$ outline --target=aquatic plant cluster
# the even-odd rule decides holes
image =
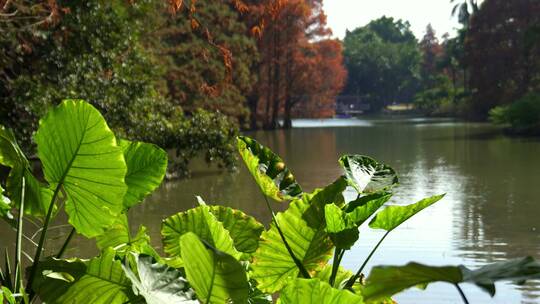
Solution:
[[[436,195],[409,205],[386,205],[392,196],[392,187],[398,183],[397,174],[392,168],[369,157],[360,155],[344,155],[338,161],[344,173],[331,184],[308,193],[304,192],[292,173],[280,157],[253,139],[241,136],[237,138],[237,149],[261,191],[264,203],[273,217],[268,229],[254,218],[240,211],[221,205],[208,205],[198,196],[199,206],[173,215],[163,220],[161,229],[163,254],[153,247],[143,225],[134,236],[130,232],[127,211],[140,203],[160,185],[166,172],[168,159],[164,150],[152,144],[122,140],[115,136],[98,110],[82,100],[66,100],[42,117],[35,138],[45,181],[36,177],[30,162],[19,146],[11,130],[0,127],[0,164],[9,168],[9,175],[0,191],[0,217],[13,227],[16,235],[15,253],[10,256],[6,251],[5,262],[0,269],[0,303],[31,303],[37,299],[45,303],[269,303],[276,299],[280,303],[393,303],[392,296],[408,288],[436,282],[446,282],[454,285],[465,304],[468,300],[458,284],[473,283],[494,296],[496,281],[505,280],[522,283],[529,279],[540,279],[540,264],[529,257],[491,264],[475,270],[460,266],[435,267],[416,263],[399,266],[375,266],[366,278],[362,271],[386,236],[416,214],[441,200],[444,195]],[[359,239],[359,226],[369,221],[369,227],[387,231],[355,273],[340,267],[343,256]],[[49,225],[62,208],[72,229],[55,256],[43,257]],[[75,232],[94,241],[102,253],[90,259],[62,258]],[[28,219],[42,224],[39,241],[31,248],[23,248],[24,222]],[[274,213],[270,200],[289,206],[284,212]],[[356,199],[346,200],[345,191],[357,192]]]

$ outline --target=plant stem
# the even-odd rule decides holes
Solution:
[[[57,259],[61,258],[63,254],[67,248],[72,238],[75,233],[75,228],[72,228],[69,234],[60,250],[56,256]]]
[[[16,246],[15,269],[15,279],[14,281],[15,285],[14,292],[16,293],[20,292],[19,288],[20,289],[22,285],[23,277],[22,279],[21,262],[22,241],[23,227],[23,222],[25,202],[25,192],[26,182],[24,174],[21,181],[22,186],[19,210],[17,227]]]
[[[34,292],[32,288],[32,284],[34,280],[37,270],[37,268],[43,248],[48,227],[51,218],[55,203],[57,197],[60,191],[61,183],[59,183],[56,188],[53,194],[48,210],[43,226],[43,230],[40,236],[39,242],[38,243],[38,247],[35,254],[33,263],[31,267],[30,275],[28,281],[26,290],[29,291],[29,299],[31,302],[34,296]]]
[[[336,278],[341,261],[344,254],[345,250],[336,248],[334,252],[334,256],[332,268],[332,272],[329,281],[330,285],[333,286],[335,282],[335,278]]]
[[[362,271],[365,267],[375,252],[386,237],[390,232],[391,231],[387,231],[372,250],[361,266],[357,272],[354,276],[350,278],[345,287],[347,289],[351,289],[355,281],[359,278],[362,273]]]
[[[469,304],[469,302],[463,291],[460,286],[456,283],[454,285],[460,294],[460,295],[462,299],[465,304]]]
[[[265,195],[263,194],[267,207],[270,212],[271,213],[274,224],[289,254],[298,268],[299,268],[301,275],[305,278],[309,278],[311,277],[308,272],[305,268],[301,261],[297,258],[286,240],[286,239],[280,227],[279,226],[277,219],[274,212],[271,207],[269,202]]]

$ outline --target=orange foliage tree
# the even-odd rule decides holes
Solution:
[[[329,38],[331,32],[326,26],[326,17],[322,8],[322,0],[269,0],[264,2],[254,2],[250,7],[250,14],[253,20],[258,20],[258,24],[252,27],[252,33],[258,36],[259,40],[258,45],[261,59],[257,69],[259,81],[252,95],[249,99],[252,113],[252,127],[256,127],[256,122],[262,122],[263,128],[278,128],[280,115],[284,119],[283,127],[290,127],[292,116],[314,117],[333,116],[333,106],[335,97],[344,85],[346,72],[342,62],[341,45],[338,41]]]

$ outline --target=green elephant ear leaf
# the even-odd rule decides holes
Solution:
[[[392,197],[392,194],[387,192],[380,192],[361,197],[351,202],[346,206],[345,211],[349,216],[352,221],[358,226],[362,224],[382,206]]]
[[[110,248],[102,252],[101,256],[92,259],[88,261],[77,260],[61,260],[49,259],[39,264],[39,269],[38,273],[42,274],[34,283],[33,288],[37,293],[42,301],[48,303],[73,303],[120,304],[135,300],[136,297],[132,290],[131,283],[125,275],[120,261],[115,260],[115,252]]]
[[[344,155],[338,161],[345,171],[345,173],[350,185],[355,188],[358,193],[372,193],[387,189],[398,183],[398,178],[396,173],[392,168],[369,157],[360,155]]]
[[[19,146],[17,142],[14,134],[12,130],[8,129],[1,125],[0,126],[0,164],[11,168],[20,167],[29,167],[30,165],[25,155]]]
[[[238,210],[219,205],[210,206],[210,211],[229,233],[234,243],[234,247],[241,252],[250,254],[256,251],[259,245],[259,239],[261,234],[264,230],[264,226],[254,218]]]
[[[181,236],[188,232],[192,232],[198,236],[213,247],[234,257],[239,258],[241,254],[235,247],[229,231],[224,228],[223,223],[219,222],[212,213],[210,207],[205,204],[200,206],[177,214],[165,219],[162,223],[161,233],[165,252],[173,257],[180,257],[182,250],[180,243]]]
[[[239,153],[244,161],[249,171],[253,176],[260,188],[263,194],[277,201],[284,201],[292,199],[302,194],[302,189],[292,174],[289,168],[286,167],[282,159],[268,148],[262,145],[255,140],[249,137],[239,136],[237,140],[237,145]]]
[[[107,230],[103,235],[96,237],[96,244],[99,250],[104,250],[110,247],[116,251],[116,255],[123,258],[127,253],[131,252],[149,255],[161,262],[161,259],[150,243],[150,238],[146,232],[146,227],[140,226],[136,236],[131,236],[127,216],[124,212],[117,217],[115,221]]]
[[[420,201],[414,204],[403,206],[390,206],[386,208],[377,214],[370,222],[369,226],[374,229],[382,229],[387,231],[391,231],[413,216],[419,212],[435,203],[444,197],[444,193],[443,195],[438,195],[423,199]]]
[[[494,283],[498,281],[511,281],[518,284],[523,284],[525,281],[533,279],[540,279],[540,263],[536,261],[531,257],[523,257],[525,258],[520,258],[489,264],[475,270],[471,270],[462,265],[460,268],[463,273],[463,278],[464,282],[469,282],[475,284],[493,296],[495,295],[495,287]]]
[[[67,100],[48,112],[46,116],[40,120],[40,125],[35,137],[38,149],[38,154],[42,162],[45,177],[57,194],[62,187],[67,195],[65,207],[70,222],[78,232],[88,237],[92,237],[102,234],[114,221],[116,217],[123,209],[123,201],[127,188],[124,179],[127,170],[121,147],[117,146],[115,137],[102,116],[94,107],[83,101]]]
[[[325,206],[325,212],[326,230],[333,242],[336,247],[342,249],[350,249],[359,238],[359,232],[358,227],[354,221],[350,218],[349,214],[345,213],[342,209],[337,206],[333,204],[329,204]]]
[[[372,269],[365,286],[362,291],[362,295],[366,301],[375,301],[380,299],[384,299],[406,289],[420,285],[426,285],[433,282],[446,282],[454,284],[462,282],[462,274],[459,268],[454,266],[432,267],[416,263],[410,263],[404,266],[377,266]]]
[[[341,289],[348,280],[349,278],[353,276],[353,274],[351,271],[347,270],[340,266],[338,269],[334,284],[332,287],[336,288]],[[326,265],[321,271],[316,274],[315,278],[317,278],[325,282],[329,282],[332,272],[332,265]],[[361,285],[357,282],[354,286],[353,284],[353,290],[357,291],[357,287]]]
[[[540,278],[540,264],[531,257],[526,257],[486,265],[476,270],[471,270],[463,266],[429,266],[416,263],[410,263],[404,266],[378,266],[373,268],[362,291],[365,301],[374,301],[378,299],[387,297],[409,288],[416,286],[425,286],[434,282],[444,282],[455,284],[467,282],[475,284],[493,296],[495,295],[495,287],[494,283],[498,281],[511,281],[521,284],[528,280]]]
[[[20,206],[22,187],[22,179],[25,178],[25,213],[37,217],[43,217],[46,213],[52,197],[52,191],[44,186],[35,178],[30,169],[30,164],[23,152],[19,146],[12,131],[0,125],[0,164],[10,168],[9,175],[7,181],[7,191],[15,207]]]
[[[362,296],[353,293],[347,290],[333,288],[327,283],[316,278],[310,279],[305,279],[297,278],[287,285],[282,291],[278,300],[278,303],[283,304],[317,304],[321,303],[330,304],[352,303],[360,304],[364,303]]]
[[[125,178],[125,182],[128,188],[124,198],[124,208],[128,209],[137,203],[141,202],[146,196],[154,191],[161,183],[166,173],[168,161],[167,153],[162,149],[153,144],[138,142],[131,142],[126,140],[122,140],[118,143],[122,149],[127,167],[127,172]]]
[[[233,257],[212,247],[204,245],[196,234],[189,232],[181,236],[180,246],[190,249],[182,251],[182,258],[184,262],[184,267],[188,280],[194,289],[198,299],[203,303],[246,303],[248,298],[249,290],[249,285],[244,266]]]
[[[318,190],[311,194],[304,194],[301,199],[294,199],[285,212],[276,214],[277,221],[296,258],[300,260],[306,270],[312,274],[319,272],[331,257],[333,244],[325,229],[324,204],[331,204],[334,202],[321,199],[329,195],[323,190]],[[265,292],[272,293],[278,291],[290,281],[298,277],[300,271],[288,252],[276,228],[272,222],[271,228],[263,233],[258,248],[253,257],[252,269],[253,269],[252,277],[259,283],[258,288]]]
[[[199,302],[192,299],[193,295],[193,291],[189,287],[188,282],[184,279],[179,271],[158,263],[154,261],[153,257],[146,255],[134,255],[137,271],[135,272],[128,267],[122,265],[128,279],[132,282],[134,291],[136,295],[141,295],[147,304],[196,304]]]

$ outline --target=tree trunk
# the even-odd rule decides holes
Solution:
[[[273,99],[274,99],[272,111],[272,117],[270,127],[274,129],[279,126],[278,119],[279,110],[280,104],[280,97],[281,82],[280,84],[281,77],[281,73],[280,50],[280,36],[279,31],[274,31],[274,50],[275,60],[274,79],[273,84],[274,88]]]

